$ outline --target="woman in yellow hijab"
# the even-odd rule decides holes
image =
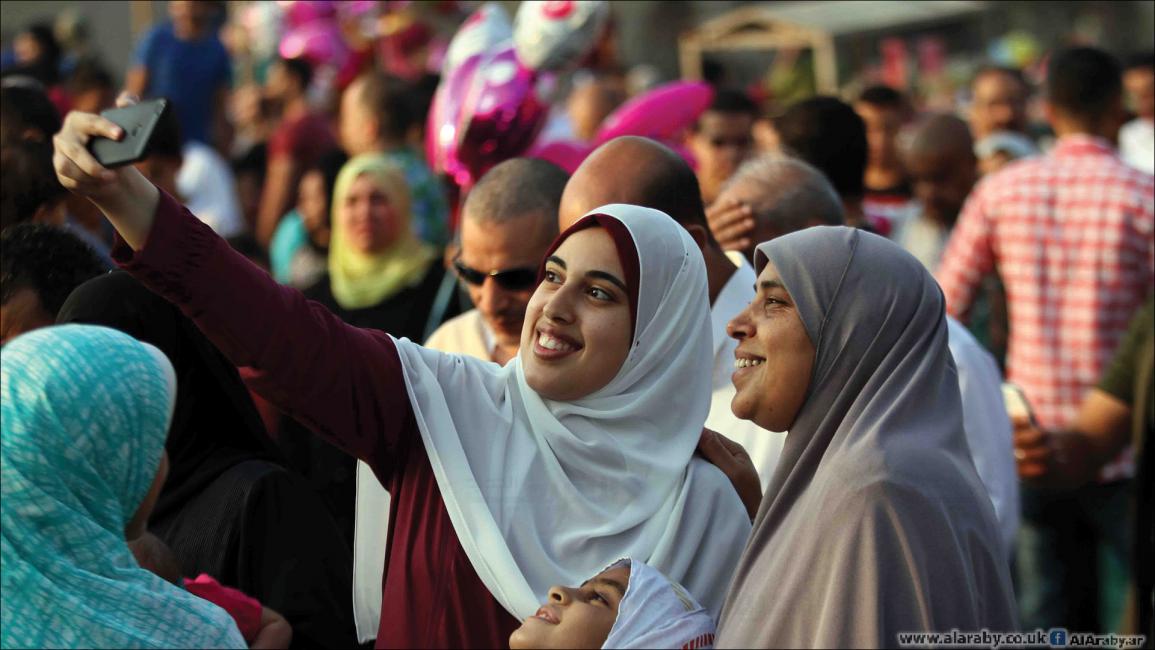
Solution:
[[[434,307],[445,272],[440,251],[416,238],[411,225],[410,192],[402,169],[379,155],[369,154],[352,158],[342,168],[334,184],[328,270],[315,285],[303,291],[307,297],[321,303],[351,325],[382,330],[398,338],[405,337],[419,343],[446,318],[456,315],[457,300],[451,300],[448,309]],[[290,462],[324,498],[348,543],[352,544],[355,479],[354,459],[321,441],[290,418],[283,417],[277,439]]]

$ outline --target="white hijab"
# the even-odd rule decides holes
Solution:
[[[645,561],[685,586],[716,616],[751,524],[736,493],[720,470],[692,456],[707,414],[710,392],[711,342],[705,266],[699,250],[682,227],[662,212],[634,206],[608,205],[593,211],[557,239],[551,252],[571,233],[596,219],[616,236],[620,256],[632,244],[638,267],[636,316],[632,349],[616,377],[596,393],[569,403],[544,399],[527,385],[520,357],[503,367],[476,359],[429,350],[402,338],[397,344],[415,417],[454,530],[479,577],[498,601],[518,619],[533,615],[552,584],[576,584],[599,571],[610,558],[629,556]]]

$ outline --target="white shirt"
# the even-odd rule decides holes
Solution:
[[[221,237],[227,238],[242,234],[246,229],[233,174],[227,162],[212,147],[196,141],[189,141],[183,148],[183,162],[176,178],[177,189],[191,213],[207,224]]]
[[[917,258],[927,269],[933,273],[939,265],[950,237],[951,231],[921,214],[920,209],[913,217],[903,222],[894,235],[894,241]]]
[[[733,415],[730,405],[736,392],[731,380],[734,369],[734,353],[738,342],[726,334],[727,323],[748,306],[755,294],[754,289],[757,277],[753,268],[741,253],[731,252],[727,256],[738,267],[717,297],[711,309],[714,358],[711,407],[705,426],[741,444],[748,452],[758,472],[764,492],[778,462],[787,433],[767,431],[750,421],[740,419]]]
[[[1120,154],[1126,163],[1149,174],[1155,174],[1155,122],[1142,118],[1136,118],[1123,126],[1119,133],[1119,144]]]
[[[965,326],[948,316],[949,347],[958,370],[965,434],[978,475],[989,493],[996,515],[1008,559],[1014,548],[1014,542],[1020,523],[1020,508],[1018,478],[1013,454],[1012,427],[1001,392],[1002,376],[993,356],[981,346]]]

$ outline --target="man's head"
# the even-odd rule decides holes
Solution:
[[[845,221],[842,204],[837,193],[822,173],[808,163],[780,154],[770,153],[744,163],[723,189],[718,200],[724,204],[732,202],[744,204],[751,208],[755,223],[750,239],[755,243],[743,253],[752,261],[754,248],[758,244],[795,231],[818,225],[842,225]]]
[[[999,131],[1009,131],[1023,133],[1027,132],[1027,104],[1030,92],[1029,85],[1019,70],[1007,67],[989,66],[980,69],[973,78],[971,85],[971,93],[970,126],[975,138],[980,139]]]
[[[403,145],[412,126],[422,118],[414,109],[414,98],[408,85],[400,79],[376,71],[361,76],[349,85],[342,95],[339,116],[339,135],[342,148],[351,156],[377,151],[390,147]]]
[[[170,106],[158,124],[150,143],[148,157],[134,165],[150,181],[174,197],[179,195],[176,186],[176,179],[183,162],[182,136],[175,110]]]
[[[1124,72],[1123,81],[1131,108],[1139,117],[1150,121],[1155,120],[1155,53],[1149,52],[1142,54],[1136,55],[1128,59]]]
[[[33,140],[50,144],[53,135],[60,130],[62,123],[59,114],[49,98],[38,85],[8,85],[9,79],[5,79],[5,84],[0,90],[0,146],[23,140]]]
[[[45,224],[25,223],[5,229],[0,236],[0,345],[22,333],[53,324],[60,309],[69,294],[80,284],[108,270],[88,245],[66,230]]]
[[[200,0],[174,0],[168,3],[169,16],[172,23],[175,35],[182,40],[193,40],[201,37],[209,27],[214,8],[211,3]]]
[[[313,73],[311,64],[303,58],[279,58],[271,67],[266,84],[266,93],[269,98],[283,104],[304,96],[311,82]]]
[[[806,161],[826,175],[844,203],[860,200],[864,194],[864,176],[868,154],[868,148],[865,123],[850,106],[833,97],[815,97],[794,104],[775,122],[774,127],[783,152]]]
[[[590,75],[575,84],[566,103],[566,110],[572,124],[575,138],[581,141],[592,141],[604,119],[612,113],[626,98],[624,81],[620,76],[600,75]]]
[[[698,163],[698,176],[701,187],[703,200],[707,203],[712,203],[721,187],[751,153],[753,149],[753,126],[759,111],[756,103],[740,91],[723,89],[716,92],[712,104],[699,118],[688,140],[689,147]]]
[[[1061,137],[1070,133],[1085,133],[1113,139],[1124,117],[1122,102],[1122,71],[1119,63],[1110,53],[1094,48],[1078,47],[1059,51],[1053,55],[1048,66],[1045,86],[1048,116],[1056,133]]]
[[[90,113],[97,113],[115,105],[116,87],[109,72],[95,61],[89,60],[79,63],[70,75],[67,83],[72,102],[73,110]]]
[[[897,146],[897,136],[903,124],[909,119],[911,111],[909,104],[903,94],[896,90],[887,86],[878,85],[865,89],[854,104],[854,109],[865,124],[868,146],[868,163],[878,167],[890,167],[899,165]]]
[[[64,208],[67,192],[57,179],[52,162],[53,149],[50,143],[37,141],[17,141],[3,146],[0,150],[0,164],[4,172],[0,176],[0,230],[6,230],[17,224],[32,221],[62,225],[65,219]]]
[[[455,264],[459,277],[467,289],[474,304],[495,336],[497,345],[507,353],[518,350],[527,305],[536,285],[537,269],[545,252],[558,234],[558,209],[568,176],[561,169],[550,163],[535,159],[515,158],[497,165],[484,175],[468,194],[463,207],[460,254]]]
[[[974,143],[966,123],[953,115],[937,114],[925,118],[913,127],[904,143],[903,152],[904,163],[916,197],[922,203],[924,215],[946,227],[953,226],[966,199],[977,179],[977,162],[974,152]]]
[[[559,213],[559,228],[564,231],[588,212],[603,205],[617,203],[637,205],[662,211],[686,228],[700,247],[718,247],[708,227],[697,179],[689,165],[675,152],[654,140],[633,136],[623,136],[605,143],[586,158],[566,184]]]

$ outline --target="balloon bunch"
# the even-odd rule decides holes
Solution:
[[[446,52],[442,75],[426,124],[426,159],[435,172],[446,173],[464,192],[491,167],[505,160],[528,152],[548,118],[548,105],[544,98],[556,74],[576,65],[593,49],[609,16],[609,4],[603,0],[526,1],[521,4],[513,25],[499,5],[488,2],[471,15],[453,37]]]
[[[356,0],[337,2],[333,0],[293,0],[278,3],[283,9],[284,34],[281,38],[278,51],[283,58],[303,58],[319,69],[331,71],[332,76],[349,76],[347,68],[359,64],[341,27],[354,25],[372,18],[377,9],[374,0]]]

